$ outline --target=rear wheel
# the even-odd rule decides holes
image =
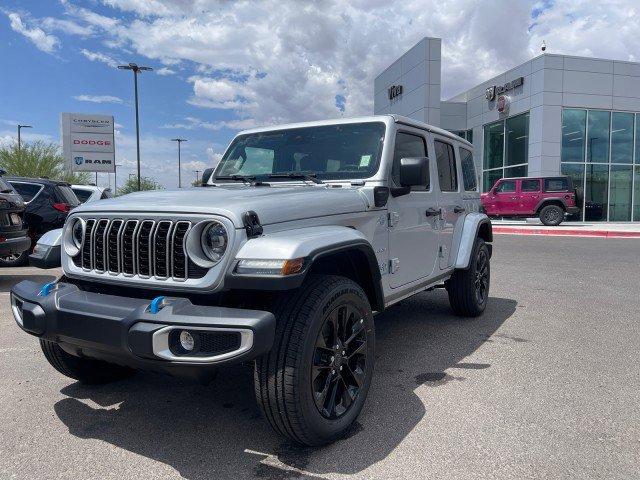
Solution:
[[[300,444],[311,446],[327,444],[344,436],[362,410],[373,375],[374,351],[374,329],[372,312],[367,298],[361,287],[347,278],[328,275],[312,275],[298,290],[280,300],[275,310],[277,325],[275,342],[271,351],[256,361],[254,377],[256,398],[266,418],[276,431]]]
[[[564,212],[563,208],[557,205],[547,205],[540,210],[539,218],[544,225],[549,226],[556,226],[563,222],[564,216]]]
[[[456,315],[468,317],[475,317],[480,315],[484,312],[488,300],[490,281],[490,257],[488,247],[481,238],[477,238],[474,247],[470,261],[469,269],[461,270],[456,270],[452,276],[446,283],[446,287],[448,294],[450,305]]]
[[[57,343],[45,340],[40,340],[40,344],[45,357],[52,366],[59,372],[66,376],[86,384],[100,384],[123,379],[134,373],[133,369],[112,364],[103,361],[74,356],[63,350]]]

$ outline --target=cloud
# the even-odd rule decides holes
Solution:
[[[104,63],[113,68],[117,68],[117,66],[121,63],[108,55],[100,52],[96,52],[90,51],[86,49],[82,49],[81,52],[86,58],[90,60]]]
[[[52,54],[56,52],[60,46],[60,41],[56,36],[47,34],[42,28],[36,26],[28,27],[19,14],[11,12],[7,14],[10,21],[11,28],[16,32],[24,36],[34,44],[37,48],[46,53]]]
[[[236,130],[243,130],[253,128],[257,126],[253,119],[245,119],[227,120],[211,122],[205,121],[195,117],[185,117],[185,122],[170,123],[162,126],[159,128],[172,129],[184,129],[189,130],[204,129],[214,131],[218,131],[223,129]]]
[[[46,17],[39,22],[41,27],[47,31],[60,31],[67,34],[83,36],[84,37],[92,35],[95,31],[92,26],[84,26],[70,20],[54,18],[52,17]]]
[[[154,70],[156,74],[163,76],[171,75],[175,74],[175,71],[170,69],[166,67],[162,67],[162,68],[155,70]]]
[[[120,98],[115,96],[107,95],[90,95],[82,94],[84,95],[73,96],[74,99],[79,101],[95,103],[107,103],[122,104],[125,102]]]

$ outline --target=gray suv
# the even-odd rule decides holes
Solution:
[[[229,363],[253,362],[256,397],[265,417],[276,431],[303,445],[323,445],[343,436],[363,408],[374,370],[374,315],[412,295],[441,286],[447,290],[453,312],[470,318],[481,314],[488,303],[492,231],[489,219],[481,210],[471,144],[446,131],[401,116],[372,116],[261,128],[242,132],[234,138],[214,171],[207,172],[203,189],[143,192],[82,205],[72,211],[62,231],[62,278],[50,284],[22,281],[10,292],[14,317],[21,329],[39,338],[45,356],[56,370],[82,382],[98,383],[123,378],[138,368],[206,379]]]

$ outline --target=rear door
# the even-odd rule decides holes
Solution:
[[[530,215],[534,214],[541,198],[541,183],[540,179],[522,179],[520,182],[520,190],[519,194],[520,198],[520,202],[518,208],[518,213],[522,215]]]
[[[463,203],[458,175],[459,169],[459,161],[456,157],[454,146],[449,140],[436,137],[434,141],[434,149],[437,168],[439,195],[438,205],[440,210],[439,257],[439,267],[443,271],[452,265],[451,251],[456,231],[460,231],[466,210]]]

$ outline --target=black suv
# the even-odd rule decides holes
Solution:
[[[26,204],[25,215],[24,219],[33,245],[35,245],[38,239],[49,230],[61,228],[70,210],[79,205],[80,201],[72,190],[70,184],[65,182],[41,178],[9,177],[4,178],[22,197]],[[29,251],[17,258],[0,257],[0,266],[19,266],[27,263]]]
[[[25,208],[25,204],[20,196],[3,178],[4,171],[0,170],[0,259],[9,261],[24,257],[24,252],[28,251],[31,245],[31,240],[27,234],[27,230],[23,222]]]

